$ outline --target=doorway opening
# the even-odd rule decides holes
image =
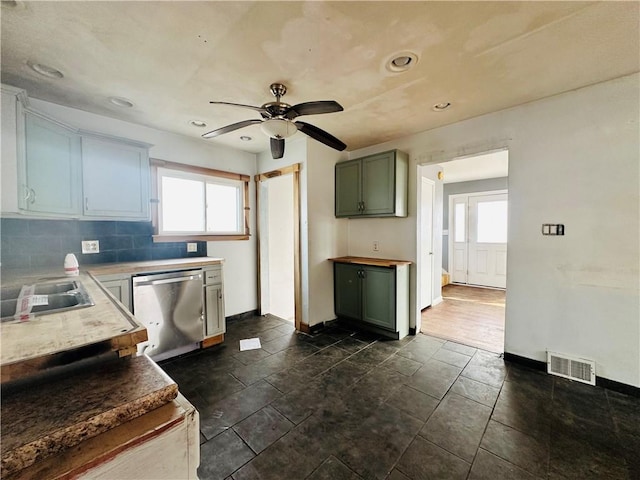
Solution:
[[[300,225],[299,202],[299,163],[291,166],[265,173],[256,176],[258,215],[258,250],[260,315],[269,314],[291,322],[299,331],[301,320],[300,252],[299,229]]]
[[[490,351],[502,353],[504,349],[505,304],[507,280],[508,185],[508,150],[500,150],[457,159],[441,164],[444,171],[443,206],[441,214],[443,223],[442,302],[422,311],[421,331],[427,334]]]

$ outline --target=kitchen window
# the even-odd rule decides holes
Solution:
[[[244,240],[249,238],[248,220],[248,176],[244,175],[169,162],[152,160],[152,176],[153,188],[156,193],[154,213],[155,242],[164,242],[198,240]]]

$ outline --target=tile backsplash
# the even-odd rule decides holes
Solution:
[[[197,242],[197,251],[187,253],[187,242],[156,243],[152,241],[153,228],[150,222],[102,221],[56,220],[41,220],[10,218],[0,218],[0,261],[2,267],[15,268],[62,267],[65,255],[73,252],[81,265],[206,256],[207,252],[206,241]],[[99,240],[100,254],[81,254],[81,244],[82,240]]]

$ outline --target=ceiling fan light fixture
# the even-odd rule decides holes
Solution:
[[[294,123],[285,119],[276,118],[263,121],[260,125],[263,132],[271,138],[282,139],[290,137],[297,132],[298,128]]]
[[[415,53],[406,51],[407,52],[400,52],[392,55],[387,61],[385,65],[386,69],[391,72],[396,73],[401,73],[406,71],[414,67],[418,62],[418,57]]]

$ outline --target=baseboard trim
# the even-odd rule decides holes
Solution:
[[[235,321],[242,320],[250,317],[257,316],[259,315],[257,309],[253,310],[242,313],[237,314],[226,317],[225,319],[227,323],[231,323]]]
[[[601,377],[596,376],[596,385],[613,391],[636,397],[640,397],[640,387],[637,387]],[[547,370],[547,366],[546,362],[531,359],[514,354],[505,352],[504,357],[505,360],[513,363],[525,366],[529,368],[546,372]]]

